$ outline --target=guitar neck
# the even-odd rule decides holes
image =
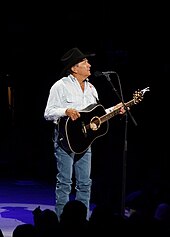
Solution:
[[[119,107],[114,109],[113,111],[102,116],[100,118],[101,123],[102,123],[119,114],[120,109],[122,106]],[[126,103],[125,104],[126,107],[130,107],[135,104],[135,100],[133,99],[128,102]]]

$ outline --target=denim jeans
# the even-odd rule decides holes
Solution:
[[[85,153],[81,154],[75,154],[73,153],[69,154],[60,147],[58,143],[58,136],[57,131],[55,131],[54,148],[54,155],[56,159],[57,168],[56,181],[56,188],[55,192],[56,196],[56,205],[55,207],[56,213],[60,221],[60,216],[66,203],[69,201],[70,195],[72,188],[73,178],[73,174],[74,172],[75,180],[75,199],[80,201],[84,203],[87,208],[87,214],[89,210],[91,191],[91,189],[92,181],[90,177],[91,173],[91,147],[89,147]]]

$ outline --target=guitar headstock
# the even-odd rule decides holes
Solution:
[[[142,94],[141,90],[138,89],[138,90],[134,92],[133,97],[134,103],[136,104],[142,101],[143,99],[143,92]]]
[[[143,100],[143,96],[146,91],[150,91],[149,87],[146,88],[142,90],[139,90],[138,88],[138,90],[134,92],[133,97],[134,103],[136,104]]]

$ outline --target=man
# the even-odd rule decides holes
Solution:
[[[81,152],[76,153],[73,149],[68,149],[69,146],[64,146],[65,140],[68,134],[65,137],[61,136],[60,130],[62,126],[61,121],[68,118],[76,123],[76,120],[80,119],[81,113],[80,111],[93,104],[97,104],[99,100],[97,91],[94,86],[90,83],[88,78],[91,74],[90,70],[91,66],[87,58],[94,56],[94,54],[84,54],[77,48],[72,48],[62,56],[61,60],[64,65],[61,78],[51,87],[44,115],[45,119],[51,121],[55,124],[54,139],[54,153],[57,165],[56,186],[56,212],[59,219],[63,211],[63,208],[68,201],[72,188],[72,184],[73,172],[75,177],[75,199],[83,202],[89,211],[92,181],[90,176],[91,174],[91,145],[89,144],[86,149]],[[123,107],[120,108],[120,113],[124,113],[125,111]],[[106,112],[110,110],[114,108],[109,108]],[[76,130],[75,132],[75,138],[76,136]]]

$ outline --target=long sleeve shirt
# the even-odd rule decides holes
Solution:
[[[98,98],[98,94],[94,86],[87,80],[85,82],[85,87],[83,92],[82,90],[79,83],[76,78],[75,78],[71,75],[67,76],[69,77],[64,77],[56,82],[51,88],[50,91],[47,103],[44,114],[45,119],[53,121],[55,123],[57,123],[58,119],[61,117],[65,116],[65,113],[66,109],[71,108],[77,109],[78,111],[82,110],[91,104],[93,104],[97,103]]]
[[[96,104],[99,100],[97,91],[95,87],[90,83],[88,79],[85,81],[85,85],[84,90],[83,92],[79,83],[76,78],[75,78],[71,75],[69,75],[69,76],[61,78],[61,79],[54,83],[50,90],[48,99],[44,114],[45,119],[48,120],[52,121],[56,124],[60,117],[66,116],[65,112],[67,108],[72,108],[76,109],[80,111],[84,109],[88,106],[92,104]],[[107,114],[109,112],[113,109],[111,108],[105,110]]]

